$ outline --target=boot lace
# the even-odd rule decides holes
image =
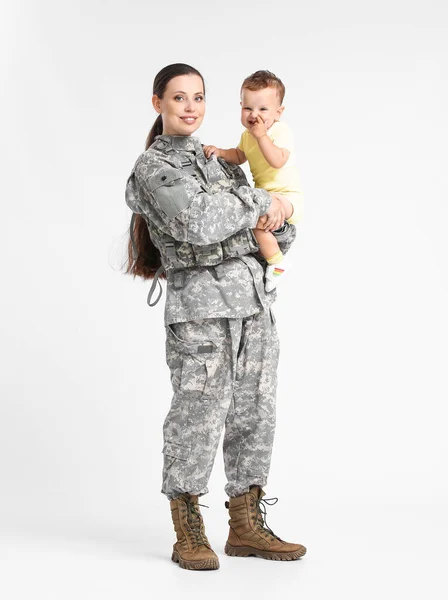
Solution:
[[[269,534],[275,539],[281,540],[281,538],[274,533],[267,523],[267,506],[273,506],[278,502],[278,498],[259,498],[256,502],[256,515],[255,519],[258,525],[258,527]]]
[[[189,533],[192,540],[196,546],[204,545],[208,547],[209,543],[205,533],[205,530],[201,513],[196,507],[202,506],[203,507],[209,508],[208,506],[193,502],[187,497],[185,497],[187,516],[187,520],[190,526]]]

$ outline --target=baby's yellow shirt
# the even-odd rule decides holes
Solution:
[[[245,155],[248,161],[254,182],[256,188],[264,188],[269,192],[285,194],[294,206],[294,212],[287,221],[291,223],[297,223],[303,215],[303,193],[301,189],[299,174],[295,163],[296,161],[292,132],[286,123],[277,121],[267,130],[267,134],[277,147],[287,149],[290,153],[288,160],[284,166],[279,169],[271,167],[261,152],[257,141],[247,129],[243,132],[238,147]]]

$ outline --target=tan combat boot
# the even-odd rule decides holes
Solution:
[[[277,503],[278,498],[261,500],[265,494],[261,488],[253,485],[248,493],[241,496],[230,498],[230,502],[225,503],[230,515],[229,526],[230,524],[229,536],[225,548],[225,553],[230,556],[257,556],[272,560],[297,560],[306,554],[306,548],[299,544],[287,543],[274,534],[272,530],[268,527],[265,519],[266,515],[266,506]]]
[[[174,527],[177,537],[177,541],[173,547],[172,560],[177,563],[181,568],[193,570],[210,570],[219,568],[219,561],[217,556],[211,547],[205,533],[205,529],[203,520],[198,503],[198,496],[191,496],[188,494],[183,494],[175,499],[170,501],[170,506]]]

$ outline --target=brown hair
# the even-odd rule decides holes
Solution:
[[[247,77],[243,82],[240,90],[247,89],[253,91],[264,89],[268,87],[272,87],[276,89],[281,105],[285,95],[285,87],[282,81],[271,72],[266,70],[259,70]]]
[[[135,253],[130,235],[128,243],[128,256],[126,272],[134,276],[139,276],[145,279],[153,279],[157,270],[161,265],[161,258],[159,250],[153,243],[149,235],[147,224],[143,216],[139,214],[135,214],[133,221],[133,236],[135,244]],[[205,85],[203,77],[198,70],[186,64],[180,63],[175,63],[165,67],[156,75],[153,85],[153,93],[162,99],[167,86],[170,80],[177,76],[194,74],[201,77],[205,90]],[[161,135],[163,131],[163,125],[162,116],[160,113],[154,123],[147,137],[145,145],[145,151],[149,148],[153,142],[156,136]],[[166,278],[165,274],[159,276]]]

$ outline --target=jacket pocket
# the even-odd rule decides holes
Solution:
[[[169,219],[174,218],[182,211],[190,206],[193,198],[188,193],[186,187],[186,183],[181,172],[173,168],[167,167],[160,170],[150,178],[148,185],[151,193],[161,210]]]

